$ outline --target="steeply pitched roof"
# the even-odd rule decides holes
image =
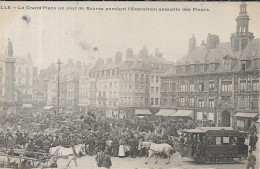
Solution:
[[[223,59],[232,59],[232,70],[229,71],[237,71],[241,70],[241,64],[239,64],[241,60],[251,60],[256,58],[260,58],[260,40],[259,38],[257,39],[253,39],[249,42],[244,50],[237,52],[233,52],[231,47],[231,43],[230,42],[218,43],[214,49],[208,49],[205,45],[203,46],[197,47],[184,57],[184,58],[180,64],[181,65],[187,65],[187,62],[189,65],[193,64],[197,64],[197,65],[214,63],[215,67],[214,72],[223,72],[224,70]],[[165,73],[161,76],[166,76],[166,77],[178,75],[178,71],[175,71],[175,67],[171,68]],[[249,64],[248,68],[246,69],[248,70],[252,69],[252,64]],[[195,70],[193,73],[200,73]],[[206,69],[205,73],[210,73]],[[187,73],[191,73],[190,71],[187,71]]]

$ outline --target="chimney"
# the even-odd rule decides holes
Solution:
[[[158,56],[159,52],[159,49],[157,47],[155,50],[155,56]]]
[[[142,50],[140,50],[140,53],[139,53],[141,57],[148,57],[148,50],[146,46],[147,45],[144,45]]]
[[[112,63],[112,58],[106,58],[106,64]]]
[[[98,58],[96,62],[96,65],[100,65],[104,63],[104,60],[102,58]]]
[[[114,63],[118,63],[122,61],[122,52],[116,52],[114,61],[116,62]],[[112,59],[111,60],[112,62]]]
[[[126,51],[126,59],[134,58],[133,57],[133,49],[132,48],[128,48]]]
[[[189,54],[196,46],[196,38],[195,38],[193,33],[193,37],[189,39]]]
[[[212,49],[216,48],[216,46],[219,42],[219,36],[215,35],[210,35],[212,34],[208,33],[207,42],[207,47],[208,49]]]

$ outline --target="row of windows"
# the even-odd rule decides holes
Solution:
[[[176,105],[184,107],[183,106],[195,107],[196,103],[195,105],[195,98],[192,97],[188,98],[180,97],[179,100],[173,99],[175,98],[170,99],[166,98],[163,98],[163,103],[161,104],[166,105]],[[203,99],[198,99],[197,104],[198,107],[206,107],[205,102],[205,100]],[[209,99],[208,102],[208,107],[214,108],[215,106],[215,100],[213,99]]]
[[[112,76],[119,75],[119,72],[117,70],[113,69],[114,70],[105,70],[93,72],[90,73],[90,77],[98,77],[96,78],[104,77],[108,77]]]
[[[159,99],[160,98],[151,98],[151,105],[159,105],[160,104]]]

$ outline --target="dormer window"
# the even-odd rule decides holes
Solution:
[[[231,69],[231,59],[224,59],[224,70],[226,71],[230,71]]]
[[[210,63],[209,67],[209,71],[212,72],[216,71],[215,70],[215,63]]]
[[[199,72],[204,72],[204,67],[205,69],[204,65],[200,65],[198,71]]]
[[[255,59],[253,60],[254,68],[255,69],[259,69],[259,65],[260,67],[259,63],[259,59]]]

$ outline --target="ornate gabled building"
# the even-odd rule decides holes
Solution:
[[[250,33],[248,27],[249,19],[246,8],[246,3],[240,4],[240,13],[236,20],[237,24],[236,32],[231,35],[231,42],[219,43],[219,36],[208,34],[206,45],[203,41],[200,47],[196,47],[196,39],[193,35],[189,42],[189,53],[184,58],[183,62],[173,66],[161,77],[162,83],[161,99],[162,101],[162,108],[168,108],[182,110],[190,110],[192,113],[188,115],[194,120],[203,123],[215,123],[216,126],[228,126],[246,128],[256,121],[259,109],[258,105],[259,99],[259,69],[260,47],[260,39],[254,39],[253,33]]]

